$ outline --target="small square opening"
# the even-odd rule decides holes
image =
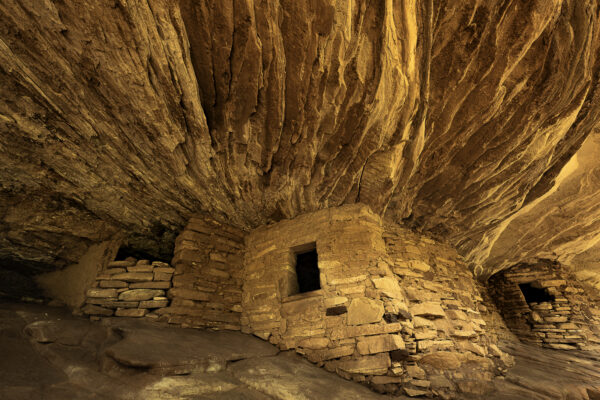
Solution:
[[[535,287],[532,283],[524,283],[519,285],[519,287],[524,296],[526,301],[528,304],[533,303],[551,302],[555,300],[554,296],[549,293],[547,289]]]
[[[318,266],[318,256],[315,243],[309,248],[305,247],[295,252],[295,268],[298,285],[299,288],[298,293],[302,293],[320,290],[320,274]]]

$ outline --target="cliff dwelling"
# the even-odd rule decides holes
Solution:
[[[515,1],[231,0],[101,0],[89,2],[1,0],[0,9],[0,399],[207,399],[222,400],[545,399],[600,400],[600,4],[592,0]]]

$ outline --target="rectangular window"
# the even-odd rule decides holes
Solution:
[[[320,289],[320,275],[318,265],[318,256],[315,243],[309,245],[301,246],[302,250],[295,252],[295,263],[296,261],[295,270],[299,289],[298,293],[302,293],[314,291]]]
[[[524,283],[519,285],[519,287],[524,296],[527,303],[534,303],[551,302],[555,300],[554,296],[548,293],[547,289],[535,287],[532,283]]]

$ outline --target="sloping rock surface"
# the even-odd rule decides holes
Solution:
[[[66,310],[52,307],[2,302],[0,309],[0,399],[21,400],[53,399],[192,400],[218,399],[237,400],[348,400],[355,399],[376,400],[393,399],[375,393],[355,382],[347,381],[312,364],[291,352],[278,353],[276,348],[254,337],[237,333],[215,332],[166,327],[136,320],[118,319],[106,320],[101,324],[71,316]],[[485,394],[485,399],[600,399],[600,358],[593,352],[562,352],[507,341],[502,348],[515,356],[516,364],[505,377],[496,379],[494,392]]]
[[[118,319],[106,320],[101,324],[69,315],[66,310],[42,306],[0,302],[0,399],[21,400],[53,399],[192,400],[224,399],[233,400],[293,400],[305,398],[313,400],[388,399],[356,383],[350,382],[311,364],[294,354],[278,354],[277,348],[252,336],[231,332],[215,332],[167,327],[137,320]]]

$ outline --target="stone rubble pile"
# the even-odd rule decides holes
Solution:
[[[490,280],[490,291],[508,326],[521,340],[550,348],[565,350],[598,348],[600,341],[600,308],[587,295],[584,289],[576,280],[569,277],[560,264],[549,262],[540,262],[534,265],[520,264],[493,276]],[[518,284],[525,283],[531,284],[535,287],[546,290],[553,300],[541,302],[527,302]]]
[[[160,261],[138,260],[130,258],[122,261],[113,261],[97,276],[95,285],[86,291],[86,302],[81,311],[93,319],[112,316],[121,317],[138,317],[159,318],[159,311],[169,305],[169,300],[166,296],[167,292],[171,287],[171,282],[175,269],[168,264]]]

